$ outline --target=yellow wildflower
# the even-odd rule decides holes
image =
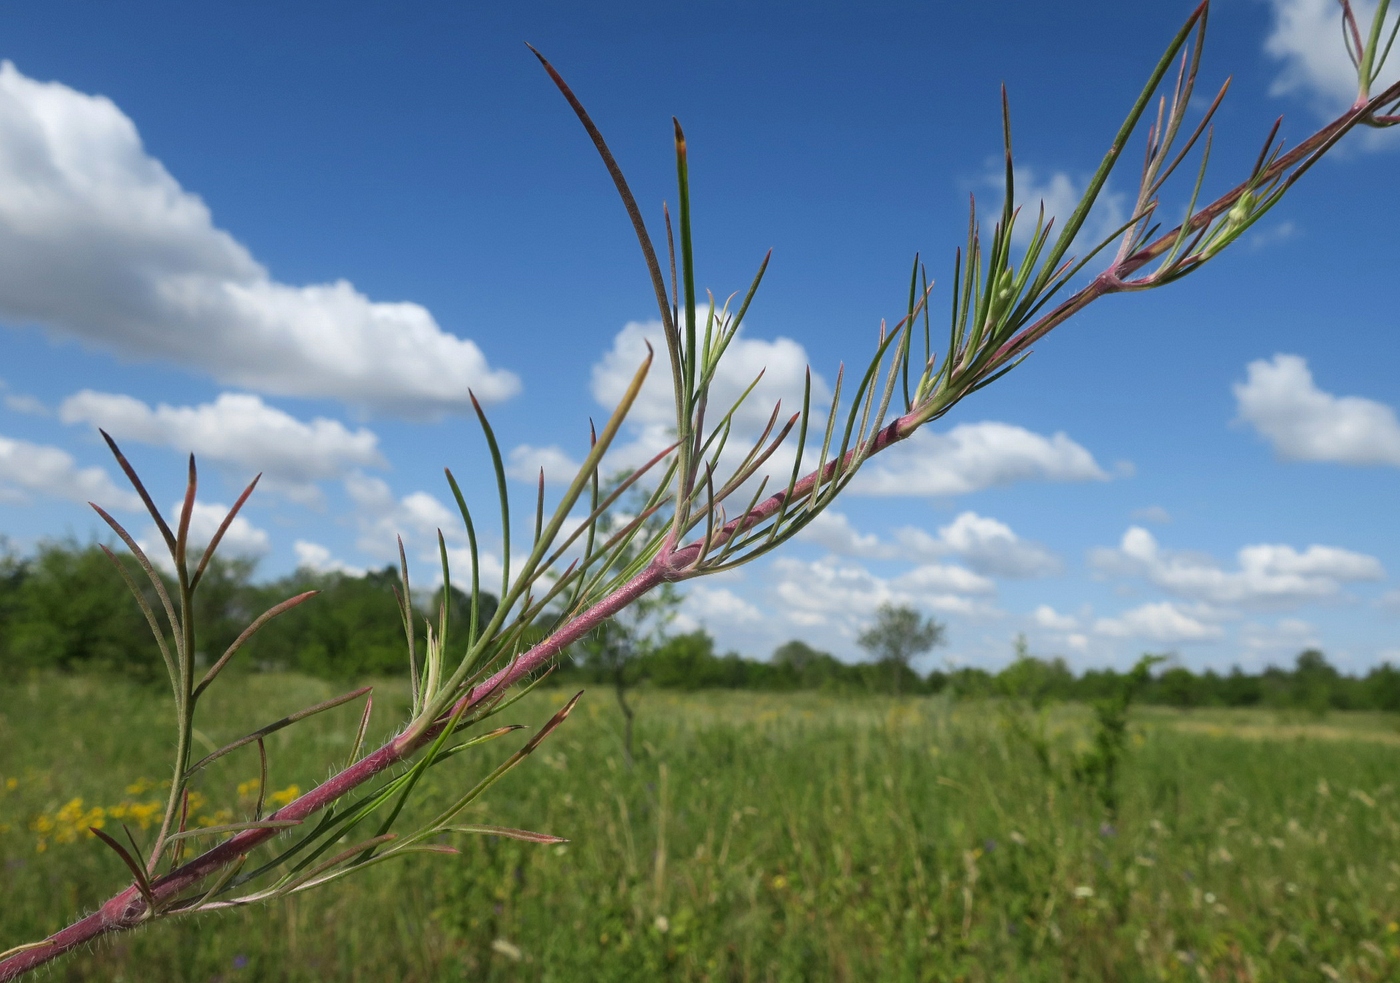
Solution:
[[[269,798],[272,803],[278,806],[282,806],[286,805],[295,799],[300,795],[300,790],[298,784],[291,784],[285,788],[272,794]]]

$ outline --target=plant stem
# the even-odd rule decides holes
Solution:
[[[969,380],[959,388],[938,394],[938,409],[931,417],[925,404],[902,416],[795,483],[792,488],[771,496],[710,535],[673,552],[660,554],[635,577],[460,698],[452,708],[427,727],[401,733],[385,745],[268,817],[274,820],[304,820],[389,769],[406,762],[435,739],[454,712],[465,711],[543,667],[567,647],[662,583],[682,580],[702,554],[776,515],[789,502],[800,502],[854,464],[906,438],[966,394],[977,380]],[[16,978],[104,935],[131,929],[150,919],[152,911],[135,884],[106,901],[98,910],[49,936],[43,945],[25,949],[0,961],[0,983]],[[1005,344],[992,361],[994,366],[1018,355],[1058,325],[1100,297],[1132,288],[1124,279],[1173,247],[1181,230],[1173,230],[1113,266]],[[151,883],[151,894],[157,906],[168,903],[216,872],[236,862],[280,833],[275,827],[245,830]],[[1266,171],[1266,179],[1298,167],[1286,180],[1291,182],[1338,139],[1384,106],[1400,98],[1400,82],[1369,101],[1353,108],[1279,159]],[[182,589],[182,689],[176,771],[161,840],[167,836],[185,780],[195,700],[193,690],[193,614],[186,591]],[[1197,230],[1226,212],[1252,184],[1242,184],[1194,214],[1189,228]]]

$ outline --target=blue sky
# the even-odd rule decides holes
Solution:
[[[203,461],[206,526],[256,470],[268,475],[231,542],[273,576],[301,564],[359,569],[389,562],[399,533],[426,580],[434,527],[456,534],[440,469],[450,465],[483,510],[492,502],[484,444],[465,412],[468,385],[485,398],[516,473],[583,454],[588,416],[602,416],[655,324],[653,300],[629,225],[585,136],[522,42],[535,43],[567,76],[607,135],[655,230],[675,188],[669,116],[681,117],[690,145],[700,285],[722,295],[743,288],[770,246],[775,257],[735,355],[744,366],[769,365],[763,397],[791,396],[808,361],[822,386],[869,350],[882,317],[899,318],[914,252],[946,283],[971,194],[995,207],[999,83],[1010,91],[1022,201],[1056,210],[1084,183],[1149,69],[1190,8],[1184,4],[805,5],[763,4],[47,4],[0,12],[0,528],[19,551],[46,537],[102,535],[84,502],[94,498],[149,535],[93,428],[113,431],[164,504],[177,498],[185,452]],[[693,586],[680,619],[755,657],[794,636],[853,659],[856,635],[882,601],[912,603],[949,624],[949,644],[927,663],[1001,665],[1020,631],[1034,650],[1081,666],[1129,664],[1141,651],[1173,651],[1190,667],[1283,663],[1310,644],[1353,672],[1400,655],[1400,534],[1390,520],[1400,478],[1395,141],[1361,133],[1315,170],[1246,239],[1188,281],[1145,295],[1111,297],[1053,333],[1021,368],[881,460],[821,524],[775,559]],[[1235,80],[1217,128],[1209,192],[1239,180],[1276,115],[1294,143],[1349,100],[1345,60],[1326,0],[1222,0],[1212,12],[1201,89]],[[651,447],[665,418],[643,406],[617,460]],[[1105,211],[1128,206],[1132,174],[1111,181]]]

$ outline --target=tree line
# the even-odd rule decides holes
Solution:
[[[707,632],[666,633],[664,619],[644,636],[624,630],[577,646],[554,672],[555,681],[675,689],[817,690],[838,693],[950,694],[960,698],[1008,697],[1040,703],[1050,701],[1095,702],[1119,693],[1128,674],[1109,668],[1074,673],[1062,659],[1032,656],[1021,641],[1011,662],[1003,669],[943,668],[918,673],[910,659],[942,640],[942,627],[895,608],[861,636],[873,660],[851,664],[796,639],[779,646],[766,660],[718,650]],[[406,665],[403,631],[394,595],[401,578],[393,566],[359,576],[302,569],[272,581],[254,581],[251,561],[214,561],[201,589],[199,649],[208,662],[217,658],[252,618],[287,597],[309,589],[321,595],[279,616],[263,628],[238,659],[243,670],[283,670],[336,679],[399,675]],[[28,557],[0,547],[0,675],[12,677],[32,670],[99,671],[155,679],[162,675],[160,659],[142,614],[100,546],[69,541],[43,543]],[[1324,712],[1330,709],[1400,710],[1400,670],[1386,662],[1360,677],[1343,674],[1320,651],[1308,649],[1286,667],[1270,666],[1259,673],[1194,671],[1168,662],[1138,687],[1138,702],[1179,707],[1267,707]],[[466,624],[468,598],[453,589],[452,622]],[[440,590],[424,607],[435,611],[442,601]],[[487,594],[481,602],[488,617],[496,600]]]

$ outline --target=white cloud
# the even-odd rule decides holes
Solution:
[[[1276,354],[1272,361],[1256,360],[1247,366],[1247,381],[1233,385],[1240,418],[1269,440],[1276,452],[1285,459],[1334,462],[1356,465],[1400,465],[1400,424],[1393,409],[1387,405],[1357,396],[1338,397],[1317,388],[1305,359],[1296,355]]]
[[[883,541],[877,535],[858,532],[844,513],[828,510],[817,516],[799,535],[802,540],[815,543],[838,555],[871,559],[896,559],[916,562],[934,560],[955,554],[976,574],[1011,577],[1033,577],[1057,572],[1060,568],[1059,560],[1043,546],[1020,538],[1005,523],[967,511],[958,515],[953,522],[940,528],[937,538],[917,527],[903,527],[895,532],[892,541]]]
[[[953,523],[940,529],[940,538],[974,570],[980,573],[1010,577],[1033,577],[1059,572],[1060,561],[1043,546],[1021,539],[1005,523],[968,511],[957,516]]]
[[[1158,587],[1176,596],[1216,604],[1236,604],[1248,606],[1290,605],[1336,596],[1345,583],[1383,579],[1384,569],[1376,558],[1335,547],[1313,545],[1301,552],[1288,545],[1262,544],[1243,547],[1237,554],[1238,570],[1225,571],[1209,556],[1161,550],[1151,533],[1140,527],[1130,527],[1124,535],[1118,549],[1096,549],[1090,553],[1090,563],[1102,572],[1142,576]]]
[[[581,462],[574,460],[556,446],[540,447],[529,445],[519,445],[509,452],[506,468],[507,475],[517,480],[533,483],[537,482],[540,470],[544,470],[546,483],[569,484],[581,468]]]
[[[362,577],[366,572],[364,568],[353,566],[333,557],[331,550],[320,544],[298,539],[294,544],[298,568],[308,569],[317,573],[339,573],[354,577]]]
[[[5,394],[4,401],[6,407],[12,411],[27,415],[40,416],[49,416],[49,410],[42,402],[32,395],[22,394]]]
[[[930,591],[966,594],[989,594],[994,592],[995,586],[991,580],[961,567],[941,564],[923,564],[897,577],[891,583],[898,589],[914,594]]]
[[[852,491],[869,495],[913,495],[944,496],[959,495],[1025,480],[1080,481],[1109,479],[1088,451],[1060,431],[1048,439],[1021,427],[998,422],[988,421],[974,424],[960,424],[942,435],[923,429],[865,466],[853,481]]]
[[[1139,520],[1162,524],[1169,524],[1172,520],[1170,513],[1162,506],[1152,505],[1132,511],[1132,517]]]
[[[799,625],[814,626],[845,622],[871,615],[879,605],[894,600],[887,584],[859,565],[839,562],[831,558],[808,563],[789,557],[780,557],[771,566],[777,578],[775,593],[783,606],[782,613],[791,621]]]
[[[213,403],[180,407],[162,404],[154,408],[130,396],[84,390],[66,399],[59,409],[60,420],[68,424],[83,422],[105,429],[119,441],[134,440],[195,453],[197,457],[252,472],[264,472],[267,483],[304,499],[318,495],[313,482],[344,476],[351,468],[385,466],[375,434],[364,427],[352,432],[336,420],[319,417],[307,424],[265,403],[256,395],[223,393]]]
[[[357,548],[379,561],[398,564],[398,538],[402,537],[411,563],[410,580],[416,585],[440,586],[442,579],[437,534],[440,529],[446,542],[450,570],[454,584],[466,590],[472,573],[472,558],[460,514],[429,493],[420,490],[397,498],[384,480],[356,472],[344,479],[345,490],[355,506],[354,520],[357,527]],[[480,542],[478,553],[482,589],[498,594],[503,565],[500,557]]]
[[[1341,5],[1333,0],[1271,0],[1276,19],[1273,31],[1265,41],[1265,52],[1283,64],[1280,73],[1271,86],[1271,95],[1298,93],[1310,99],[1319,112],[1331,117],[1351,106],[1358,96],[1358,79],[1343,42]],[[1371,92],[1377,93],[1400,78],[1400,60],[1393,54]],[[1374,15],[1376,4],[1361,0],[1354,0],[1353,5],[1363,37]],[[1393,10],[1387,24],[1393,24],[1395,14]]]
[[[671,378],[660,321],[628,322],[615,337],[611,349],[592,367],[591,392],[598,404],[610,413],[617,405],[646,356],[648,342],[655,353],[653,364],[619,437],[604,459],[603,471],[616,472],[638,467],[675,441],[675,416]],[[783,336],[770,341],[745,337],[741,332],[730,344],[711,386],[706,429],[712,428],[761,372],[763,376],[733,417],[731,433],[717,478],[728,478],[725,466],[736,466],[762,432],[778,401],[783,411],[774,435],[790,415],[800,411],[808,362],[804,347]],[[510,452],[512,478],[535,482],[541,462],[546,466],[546,479],[558,482],[572,479],[578,457],[557,446],[541,447],[523,445]],[[796,437],[794,433],[760,473],[787,478],[794,459]],[[831,392],[820,374],[812,374],[812,421],[824,421],[823,406],[829,403]],[[587,445],[578,448],[580,458]]]
[[[735,434],[756,436],[766,424],[775,404],[781,401],[787,416],[800,410],[808,359],[803,345],[782,336],[769,341],[747,337],[741,332],[728,347],[710,390],[709,411],[711,425],[721,417],[761,372],[763,377],[732,419]],[[616,336],[611,350],[592,368],[591,392],[602,407],[612,409],[621,399],[646,354],[648,342],[655,352],[655,362],[631,411],[630,422],[634,425],[675,429],[675,411],[663,332],[659,321],[629,322]],[[814,373],[812,384],[812,404],[817,408],[830,401],[830,391],[823,379]]]
[[[375,557],[388,560],[397,559],[397,537],[402,536],[409,543],[431,544],[435,552],[437,530],[441,528],[446,538],[457,539],[461,518],[431,494],[420,491],[397,498],[384,480],[355,472],[344,480],[345,489],[355,506],[359,529],[358,548]]]
[[[1072,632],[1077,630],[1079,626],[1078,620],[1074,616],[1059,613],[1049,605],[1041,604],[1034,610],[1033,617],[1035,623],[1040,627],[1055,631]]]
[[[1171,602],[1146,603],[1115,618],[1100,618],[1095,622],[1094,631],[1098,634],[1116,638],[1131,638],[1166,644],[1215,640],[1224,634],[1219,626],[1207,623],[1187,613]]]
[[[1291,221],[1284,221],[1263,228],[1250,234],[1247,239],[1250,249],[1255,251],[1267,248],[1275,244],[1287,241],[1295,237],[1299,231],[1295,223]]]
[[[974,599],[965,595],[991,593],[992,583],[962,568],[931,564],[923,565],[893,579],[880,578],[861,565],[842,561],[833,556],[810,562],[782,556],[771,567],[777,581],[774,591],[780,615],[793,625],[808,628],[820,627],[835,630],[841,638],[853,639],[882,603],[909,605],[939,614],[984,617],[998,614],[987,601]]]
[[[330,398],[382,412],[427,416],[468,406],[468,386],[487,402],[508,398],[520,389],[515,375],[491,368],[477,345],[443,330],[424,307],[410,302],[373,302],[344,280],[298,287],[275,281],[240,242],[214,225],[208,207],[146,153],[134,123],[108,98],[80,93],[58,82],[37,83],[6,62],[0,64],[0,317],[16,323],[34,323],[125,356],[167,360],[206,373],[221,382],[275,394]]]
[[[913,526],[907,526],[894,531],[894,553],[902,559],[914,561],[928,560],[943,557],[953,551],[951,546],[942,538],[933,536],[924,529]]]
[[[625,424],[603,462],[603,472],[609,473],[638,468],[675,441],[676,417],[664,334],[659,321],[628,321],[613,339],[612,347],[593,365],[591,390],[598,405],[612,413],[646,356],[649,342],[655,358]],[[706,428],[712,428],[761,371],[764,375],[735,414],[719,477],[729,477],[723,466],[739,463],[763,429],[778,402],[784,405],[774,436],[790,415],[802,409],[802,390],[808,364],[804,347],[785,336],[769,341],[741,335],[731,341],[710,390]],[[511,451],[507,474],[522,482],[536,482],[543,465],[546,482],[567,483],[578,471],[578,461],[588,448],[581,444],[577,456],[554,444],[543,448],[523,443]],[[794,433],[771,458],[760,474],[786,477],[791,471],[798,437]],[[824,378],[812,372],[812,421],[824,420],[822,409],[833,398]]]
[[[689,589],[685,595],[682,610],[697,624],[703,626],[717,621],[726,626],[762,623],[765,615],[756,607],[726,588],[713,588],[697,584]]]
[[[880,559],[894,558],[901,552],[898,548],[881,541],[877,535],[859,533],[845,514],[828,508],[819,514],[798,533],[799,539],[817,544],[838,555]]]
[[[142,505],[135,494],[116,485],[105,470],[99,467],[80,468],[70,454],[58,448],[0,436],[0,496],[11,502],[29,502],[31,494],[82,502],[93,502],[106,508],[139,509]]]
[[[270,550],[269,535],[263,530],[254,526],[242,512],[232,521],[221,540],[218,549],[218,554],[246,557],[262,556]],[[202,552],[226,517],[230,507],[220,503],[196,502],[192,511],[189,532],[190,552]],[[179,515],[182,503],[177,501],[166,515],[174,528],[173,519]]]
[[[267,532],[253,525],[241,511],[228,526],[216,551],[216,557],[255,559],[267,554],[271,546]],[[205,550],[227,515],[229,508],[226,504],[195,501],[191,516],[188,535],[188,555],[197,556]],[[175,575],[174,562],[162,537],[153,523],[137,541],[152,563],[170,575]],[[184,503],[177,500],[164,515],[173,532]]]
[[[449,566],[454,586],[469,592],[472,573],[472,558],[469,548],[464,546],[448,546]],[[478,553],[480,567],[479,582],[482,590],[493,595],[499,595],[503,567],[500,556],[484,550]],[[420,555],[420,560],[425,566],[414,582],[419,583],[427,579],[435,590],[441,586],[442,579],[439,559],[434,545],[432,551],[424,550]]]
[[[1016,164],[1014,168],[1015,190],[1015,203],[1021,209],[1011,238],[1016,245],[1025,246],[1030,242],[1042,205],[1046,222],[1054,218],[1054,227],[1051,231],[1052,241],[1079,204],[1087,185],[1076,181],[1063,171],[1054,171],[1045,180],[1031,167]],[[1077,251],[1085,245],[1092,248],[1123,225],[1129,218],[1127,196],[1121,193],[1104,188],[1074,244]],[[989,168],[985,180],[986,184],[1003,192],[1004,201],[1005,175],[1003,161],[997,160]],[[999,220],[1000,211],[994,216],[982,216],[987,222]]]
[[[1282,618],[1272,625],[1250,622],[1240,627],[1239,636],[1245,651],[1245,663],[1252,665],[1281,660],[1288,660],[1304,649],[1317,647],[1321,644],[1313,625],[1303,620],[1295,618]]]

